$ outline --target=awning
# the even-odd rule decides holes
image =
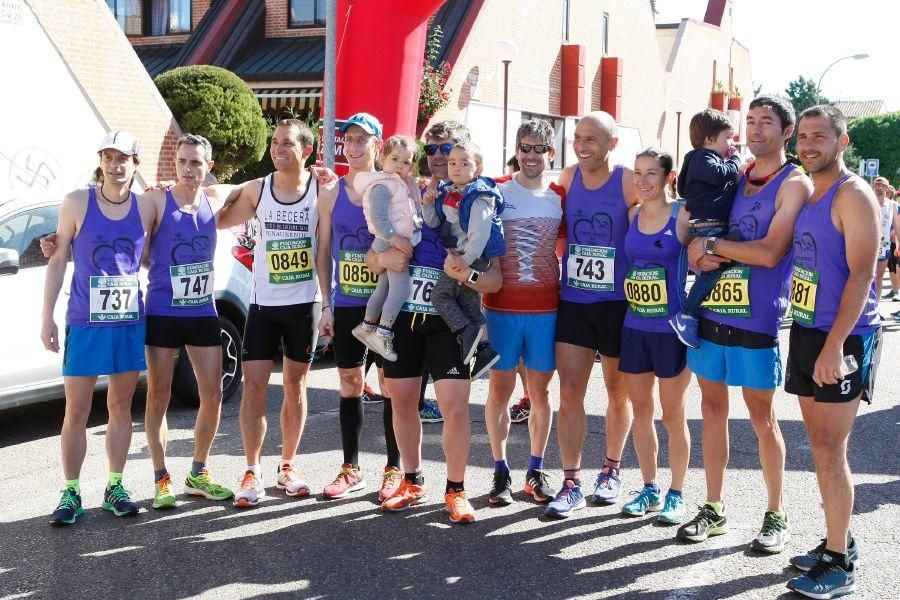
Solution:
[[[318,114],[320,107],[322,92],[322,87],[281,87],[279,88],[265,88],[253,89],[254,94],[259,101],[263,112],[292,112],[296,114],[311,112]]]

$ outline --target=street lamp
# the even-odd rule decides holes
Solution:
[[[681,122],[681,115],[686,109],[686,102],[680,98],[674,101],[673,108],[676,113],[676,158],[675,156],[676,164],[676,170],[680,164],[680,144]]]
[[[817,84],[815,100],[817,105],[819,101],[821,85],[822,81],[826,73],[837,63],[848,59],[861,60],[869,57],[869,54],[865,53],[861,53],[859,54],[851,55],[840,58],[831,63],[824,71]]]
[[[516,58],[518,51],[516,44],[509,40],[501,40],[499,44],[499,57],[504,66],[504,73],[503,112],[502,139],[502,162],[501,173],[505,169],[507,158],[507,131],[508,109],[508,78],[509,65]]]

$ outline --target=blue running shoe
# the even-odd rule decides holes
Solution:
[[[598,504],[603,504],[610,505],[616,503],[621,492],[622,484],[619,474],[619,470],[611,467],[604,467],[598,475],[593,496],[593,501]]]
[[[129,494],[120,483],[107,487],[104,496],[104,501],[101,509],[110,511],[119,517],[135,515],[139,512],[139,506],[130,498]]]
[[[698,318],[680,312],[667,321],[681,342],[685,345],[692,348],[699,348],[700,344],[700,339],[698,333]]]
[[[56,525],[67,525],[75,523],[78,517],[84,514],[84,510],[82,506],[82,501],[80,495],[76,492],[75,488],[70,487],[63,490],[62,497],[58,506],[51,516],[51,524]]]
[[[663,509],[657,517],[658,522],[666,524],[679,524],[684,521],[686,513],[686,505],[683,496],[667,493],[665,497]]]
[[[795,592],[808,597],[816,599],[826,600],[850,594],[855,591],[855,569],[853,564],[849,563],[849,570],[845,570],[842,565],[838,565],[830,555],[823,553],[818,563],[810,569],[808,573],[792,579],[787,583],[787,587]]]
[[[624,505],[622,511],[625,515],[637,517],[643,516],[648,512],[659,512],[663,507],[662,500],[659,493],[649,486],[645,486],[640,492],[634,492],[635,498]]]
[[[575,485],[572,480],[565,480],[561,489],[554,498],[548,505],[544,513],[548,516],[558,518],[567,518],[571,515],[573,511],[581,509],[586,506],[586,501],[580,486]]]
[[[443,417],[435,401],[425,400],[423,409],[419,413],[421,421],[425,423],[438,423],[443,422]]]
[[[811,550],[804,554],[792,557],[789,561],[792,566],[801,571],[806,572],[812,568],[818,563],[825,551],[826,545],[826,539],[822,538],[821,543]],[[847,547],[847,555],[849,560],[853,563],[854,569],[858,566],[860,557],[857,543],[855,539],[851,537]]]

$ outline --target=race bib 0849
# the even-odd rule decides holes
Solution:
[[[426,267],[410,266],[409,269],[411,280],[411,289],[409,298],[403,305],[401,310],[408,312],[414,312],[434,315],[438,313],[432,304],[432,295],[435,284],[439,279],[442,274],[442,270]]]
[[[205,305],[213,301],[214,279],[213,262],[205,262],[171,266],[170,273],[172,288],[172,306],[180,307]]]
[[[287,284],[312,280],[313,272],[311,242],[310,237],[281,240],[266,240],[266,258],[269,271],[269,282],[275,284]]]
[[[90,276],[90,322],[104,322],[133,321],[139,319],[139,305],[138,301],[139,289],[138,277],[134,275],[129,276]]]
[[[364,298],[370,297],[375,290],[378,280],[378,275],[369,270],[365,262],[365,251],[341,250],[338,266],[340,291],[344,296]]]
[[[615,286],[614,272],[615,266],[615,248],[570,244],[569,249],[569,256],[567,262],[567,285],[574,288],[592,291],[613,291]]]
[[[664,268],[632,269],[626,277],[624,285],[625,294],[629,310],[637,315],[647,317],[667,316],[669,312],[666,282],[666,273]]]
[[[746,266],[734,266],[725,270],[708,296],[701,304],[701,306],[715,313],[736,317],[747,318],[751,317],[749,289],[750,268]]]

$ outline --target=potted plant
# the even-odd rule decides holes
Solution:
[[[716,80],[714,83],[711,95],[711,99],[710,103],[711,107],[721,111],[725,111],[725,98],[726,94],[724,85],[722,81]]]
[[[739,111],[742,110],[743,101],[743,97],[741,91],[736,85],[729,94],[728,107],[729,110],[735,110]]]

